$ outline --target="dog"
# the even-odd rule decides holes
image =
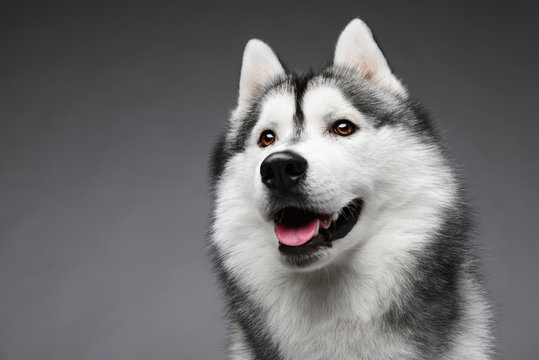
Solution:
[[[430,359],[488,359],[492,357],[491,313],[469,239],[472,223],[461,183],[439,135],[425,111],[409,95],[407,90],[393,73],[367,25],[361,19],[353,19],[339,35],[332,64],[318,72],[296,74],[287,70],[269,46],[257,39],[250,40],[245,47],[240,76],[238,103],[212,153],[211,170],[213,204],[209,240],[209,248],[224,294],[229,324],[229,359],[325,359]]]

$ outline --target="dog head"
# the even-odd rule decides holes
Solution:
[[[216,201],[211,239],[230,266],[246,267],[264,263],[272,267],[275,259],[287,269],[306,271],[337,263],[369,242],[382,246],[397,247],[411,245],[403,239],[403,244],[385,243],[384,233],[424,231],[435,212],[453,199],[454,179],[437,142],[437,136],[425,115],[409,98],[405,88],[392,72],[372,36],[370,29],[360,19],[355,19],[344,29],[338,40],[332,65],[319,72],[301,75],[287,72],[269,46],[259,40],[250,40],[245,48],[241,73],[238,104],[231,116],[226,133],[214,150],[213,167]]]

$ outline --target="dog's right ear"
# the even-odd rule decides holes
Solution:
[[[259,91],[263,89],[264,85],[273,79],[280,76],[285,75],[285,71],[275,54],[269,46],[260,40],[256,39],[251,39],[247,44],[244,51],[240,78],[238,106],[240,108],[248,106],[249,102],[258,95]]]

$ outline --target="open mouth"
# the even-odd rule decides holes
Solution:
[[[279,251],[286,261],[297,266],[303,266],[315,260],[323,254],[323,248],[327,248],[332,246],[332,241],[340,239],[347,235],[356,223],[361,212],[363,202],[360,198],[356,198],[339,211],[331,214],[320,214],[313,211],[292,207],[286,207],[276,212],[274,216],[275,228],[275,233],[279,242]]]

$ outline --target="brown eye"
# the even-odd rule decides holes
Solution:
[[[266,147],[274,143],[275,139],[275,134],[270,130],[264,130],[261,134],[258,142],[259,146],[264,147]]]
[[[348,120],[344,119],[342,119],[336,121],[333,126],[333,131],[338,135],[342,136],[346,136],[350,135],[354,132],[355,132],[357,128],[353,123]]]

